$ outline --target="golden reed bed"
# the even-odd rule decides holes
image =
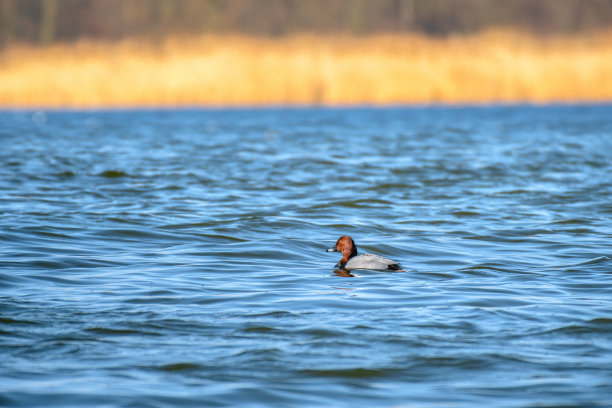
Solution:
[[[382,35],[365,37],[299,36],[273,40],[233,36],[207,36],[187,39],[173,38],[156,45],[133,40],[116,43],[97,43],[87,42],[38,48],[23,46],[12,46],[0,52],[0,107],[174,106],[181,105],[339,104],[460,103],[586,101],[612,101],[612,32],[566,37],[538,38],[516,32],[497,30],[469,36],[435,39],[414,35]]]

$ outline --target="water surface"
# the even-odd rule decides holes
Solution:
[[[0,406],[83,406],[152,407],[198,406],[289,407],[423,406],[518,407],[543,406],[612,406],[612,110],[610,106],[560,106],[291,109],[248,109],[16,112],[0,112],[0,377]],[[354,271],[354,277],[341,276],[334,267],[340,256],[324,252],[342,234],[352,235],[361,251],[374,252],[401,262],[406,272]]]

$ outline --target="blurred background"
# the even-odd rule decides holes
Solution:
[[[506,2],[491,0],[272,0],[262,1],[242,0],[0,0],[0,104],[6,106],[39,105],[65,106],[98,105],[178,105],[191,104],[377,103],[457,102],[610,100],[612,94],[610,73],[612,69],[612,0],[517,0]]]
[[[609,27],[612,22],[612,2],[608,0],[517,0],[510,1],[474,0],[284,0],[253,1],[247,0],[2,0],[2,41],[5,45],[15,41],[46,44],[56,41],[72,41],[82,39],[117,39],[136,36],[155,39],[169,35],[197,35],[205,33],[237,33],[251,35],[276,37],[298,33],[342,33],[356,35],[393,32],[397,33],[416,32],[434,36],[469,33],[492,27],[511,27],[528,30],[541,36],[559,33],[582,33]]]

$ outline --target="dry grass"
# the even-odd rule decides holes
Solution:
[[[37,48],[13,46],[0,53],[0,106],[10,107],[214,105],[295,104],[367,104],[444,102],[453,103],[509,102],[596,101],[612,100],[612,31],[588,36],[539,39],[513,31],[489,31],[472,36],[438,39],[406,35],[389,35],[360,38],[301,36],[272,40],[230,36],[212,36],[185,39],[174,38],[156,46],[131,40],[113,44],[83,43]]]

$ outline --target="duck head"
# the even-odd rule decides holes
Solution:
[[[338,239],[335,246],[331,248],[327,249],[327,252],[339,252],[342,254],[342,258],[337,265],[340,267],[344,267],[349,260],[351,258],[357,255],[357,248],[352,238],[348,235],[344,235]]]

